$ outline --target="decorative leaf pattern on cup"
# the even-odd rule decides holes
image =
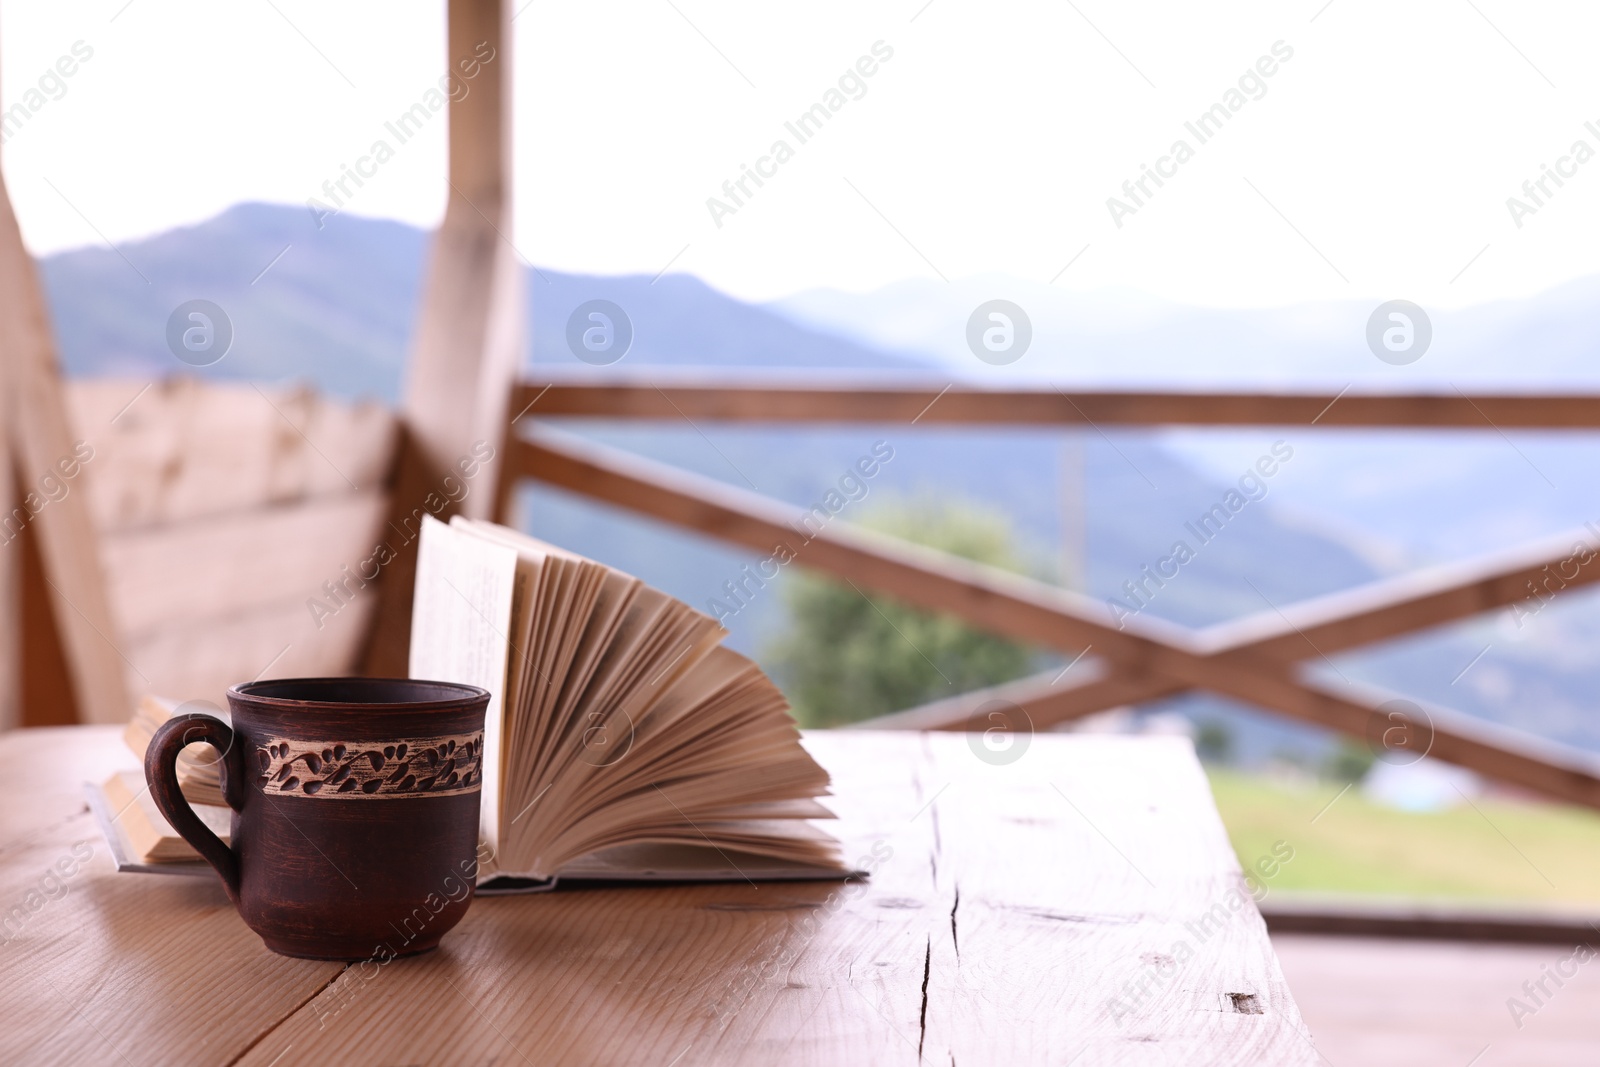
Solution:
[[[388,799],[424,795],[432,796],[474,792],[481,788],[483,736],[481,732],[468,735],[379,742],[348,743],[271,739],[256,748],[256,784],[268,795],[348,799]]]

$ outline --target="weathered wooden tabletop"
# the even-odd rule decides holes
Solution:
[[[993,766],[961,734],[821,733],[807,743],[834,775],[836,809],[850,859],[874,871],[867,883],[734,885],[587,890],[480,899],[435,954],[350,968],[275,956],[241,923],[212,879],[118,874],[83,802],[82,783],[134,762],[111,727],[81,727],[0,734],[0,1063],[9,1064],[552,1064],[837,1064],[1308,1065],[1318,1062],[1187,742],[1163,738],[1037,736],[1014,763]]]

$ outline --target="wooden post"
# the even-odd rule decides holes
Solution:
[[[512,71],[510,11],[502,0],[450,0],[446,57],[452,70],[464,74],[463,62],[478,66],[470,94],[450,103],[448,202],[445,216],[433,242],[402,406],[403,422],[391,516],[399,556],[384,568],[378,608],[364,663],[369,675],[406,675],[415,559],[415,534],[424,511],[443,519],[457,512],[480,519],[495,516],[510,395],[522,354],[524,290],[521,264],[512,243],[510,94]],[[457,464],[479,458],[490,448],[494,456],[472,480],[466,496],[452,503],[445,478],[463,480]]]
[[[19,553],[0,548],[0,733],[23,724],[22,636],[24,632],[21,589],[23,573]],[[10,413],[0,409],[0,502],[15,500],[11,450],[8,438],[10,427]],[[3,377],[0,377],[0,396],[4,395]]]
[[[32,258],[24,247],[4,182],[0,176],[0,410],[0,424],[8,440],[5,454],[7,494],[0,496],[0,547],[7,650],[0,661],[11,667],[0,680],[8,695],[0,706],[0,725],[71,720],[67,708],[21,709],[22,680],[21,637],[25,628],[38,642],[40,627],[54,628],[65,665],[71,696],[79,722],[122,723],[132,714],[117,631],[111,616],[102,566],[83,481],[94,476],[89,468],[77,473],[80,457],[66,409],[47,312]],[[31,556],[20,542],[23,528],[37,549],[38,575],[48,596],[25,598],[34,609],[23,613],[24,564]],[[72,485],[66,495],[54,500],[48,486]],[[72,465],[76,478],[65,478],[63,464]]]

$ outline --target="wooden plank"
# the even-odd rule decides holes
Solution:
[[[1194,648],[1207,654],[1246,653],[1282,662],[1320,657],[1508,606],[1520,621],[1537,613],[1550,599],[1600,581],[1600,534],[1585,527],[1470,560],[1430,567],[1203,629],[1194,635]],[[1053,669],[994,689],[947,699],[860,724],[867,728],[966,729],[971,715],[987,700],[1004,699],[1025,709],[1039,728],[1124,705],[1132,705],[1183,693],[1188,687],[1167,678],[1109,676],[1092,659],[1079,670],[1079,685],[1056,685],[1059,671]]]
[[[31,727],[70,725],[77,722],[78,701],[73,690],[71,673],[61,639],[62,632],[53,615],[53,592],[47,583],[36,530],[30,525],[8,546],[0,550],[12,554],[20,572],[20,628],[16,631],[21,655],[20,726]]]
[[[1197,635],[1196,646],[1207,651],[1244,650],[1274,659],[1297,659],[1344,650],[1509,606],[1520,620],[1538,612],[1548,600],[1600,582],[1600,531],[1586,526],[1471,559],[1429,567],[1284,607],[1282,615],[1270,609],[1237,621],[1210,627]]]
[[[26,564],[16,546],[0,546],[0,733],[23,725],[24,707],[22,696],[24,686],[25,594]],[[0,403],[0,502],[15,501],[13,461],[13,453],[10,442],[10,413],[4,403]],[[4,379],[0,376],[0,397],[4,392]]]
[[[305,677],[349,674],[358,657],[378,601],[371,586],[329,616],[311,612],[303,590],[285,591],[297,597],[228,616],[197,617],[187,622],[172,622],[127,641],[130,688],[178,700],[203,699],[224,707],[227,686],[261,677]]]
[[[451,0],[448,9],[447,57],[453,68],[492,48],[492,58],[481,63],[470,93],[449,103],[449,189],[445,217],[434,239],[411,356],[403,407],[405,434],[395,483],[391,521],[401,525],[441,491],[447,477],[460,478],[458,465],[487,450],[498,456],[504,441],[511,391],[522,356],[525,293],[521,260],[512,244],[511,9],[501,0]],[[364,659],[368,674],[406,675],[416,551],[408,546],[386,569],[382,582],[382,603]],[[505,496],[493,482],[500,477],[500,464],[490,463],[481,488],[459,500],[446,499],[438,518],[459,512],[473,518],[494,518],[496,503]]]
[[[1187,743],[1173,739],[1043,737],[1011,766],[986,765],[961,737],[813,732],[806,742],[834,775],[836,807],[849,856],[882,857],[869,881],[852,885],[743,885],[571,891],[538,898],[481,898],[436,955],[389,965],[366,979],[354,968],[256,1044],[240,1064],[267,1067],[290,1049],[313,1048],[333,1062],[797,1064],[1119,1064],[1310,1065],[1318,1062]]]
[[[848,730],[902,730],[981,731],[990,725],[984,715],[998,702],[1013,705],[1025,711],[1033,728],[1041,729],[1110,708],[1139,702],[1150,681],[1119,676],[1103,659],[1085,657],[1064,673],[1059,667],[1011,682],[983,688],[841,727]],[[1118,699],[1118,693],[1130,692],[1134,699]]]
[[[515,446],[515,462],[522,473],[581,494],[770,554],[785,545],[796,562],[898,597],[909,604],[952,614],[988,631],[1072,654],[1091,645],[1129,675],[1165,676],[1190,687],[1203,688],[1360,738],[1381,737],[1393,723],[1383,705],[1392,695],[1364,687],[1330,688],[1303,671],[1249,652],[1208,653],[1196,647],[1188,630],[1145,616],[1124,620],[1120,629],[1103,622],[1101,606],[1082,595],[836,522],[808,536],[792,524],[799,518],[790,508],[752,493],[603,446],[543,430],[530,430]],[[1600,808],[1600,756],[1535,739],[1443,708],[1429,708],[1432,755],[1568,802]]]
[[[23,840],[49,832],[59,824],[87,812],[81,785],[84,780],[101,780],[115,768],[133,766],[135,761],[121,740],[122,726],[89,726],[49,727],[0,735],[0,768],[5,768],[0,790],[6,798],[27,797],[27,802],[0,803],[0,868],[9,871],[16,865],[11,853]],[[35,754],[49,753],[49,759],[30,758]]]
[[[0,402],[7,410],[0,422],[10,439],[16,481],[13,495],[24,510],[8,512],[7,539],[24,523],[34,527],[45,581],[51,592],[49,615],[59,632],[80,721],[116,723],[132,713],[103,579],[95,532],[84,494],[54,491],[69,470],[81,475],[82,439],[74,434],[62,394],[53,338],[33,261],[24,245],[3,179],[0,175],[0,353]]]
[[[931,938],[926,1061],[1014,1063],[1318,1063],[1317,1053],[1277,964],[1191,746],[1183,739],[1077,738],[1036,737],[1013,763],[985,766],[972,736],[942,737],[931,748],[932,782],[952,783],[936,802],[938,881],[952,890],[951,938]],[[1065,939],[1073,958],[1100,960],[1101,966],[1056,984],[1011,963],[1054,954]],[[1044,838],[1056,855],[1045,876],[1032,855]],[[1135,901],[1142,921],[1128,926],[1112,925]],[[1183,818],[1173,818],[1184,804],[1195,808]]]
[[[382,532],[389,502],[383,492],[372,490],[313,500],[299,505],[266,508],[107,536],[103,543],[113,614],[123,635],[133,641],[169,623],[189,623],[242,613],[294,597],[329,599],[324,583],[353,594],[365,584],[360,577],[363,562],[371,559]]]
[[[264,386],[204,382],[194,378],[176,377],[155,382],[133,379],[84,379],[67,383],[66,396],[75,430],[94,450],[84,468],[89,507],[102,533],[133,530],[380,488],[388,479],[397,442],[395,415],[378,402],[347,403],[327,398],[304,386]]]
[[[83,801],[82,782],[103,780],[114,768],[138,766],[121,742],[119,727],[19,731],[0,737],[0,959],[0,1003],[7,1007],[0,1032],[0,1062],[15,1064],[225,1063],[334,978],[343,965],[294,960],[269,954],[227,903],[218,884],[211,880],[118,874]]]
[[[685,418],[732,422],[879,423],[1037,425],[1127,425],[1385,427],[1492,429],[1600,429],[1600,396],[1579,394],[1389,393],[1057,390],[1052,388],[991,389],[931,380],[913,383],[842,375],[821,383],[769,377],[730,382],[725,378],[665,371],[643,378],[622,373],[601,378],[545,374],[518,387],[514,411],[535,402],[539,417],[571,416],[680,421]]]

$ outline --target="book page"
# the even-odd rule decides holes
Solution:
[[[179,862],[200,859],[198,852],[174,830],[159,810],[145,783],[142,770],[116,771],[100,788],[106,802],[109,816],[122,830],[136,860],[143,863]],[[191,804],[191,810],[225,845],[230,842],[232,811],[225,806]]]
[[[625,845],[768,857],[782,871],[834,877],[844,870],[836,841],[813,823],[832,816],[815,798],[827,794],[828,775],[804,750],[782,694],[753,662],[718,646],[725,633],[715,620],[631,576],[504,527],[457,518],[448,526],[426,524],[418,581],[418,609],[413,649],[415,670],[427,662],[437,677],[483,685],[496,693],[494,722],[486,736],[485,836],[496,852],[491,874],[544,879],[595,853]],[[506,687],[489,675],[517,679],[515,690]],[[482,624],[491,610],[496,626]]]
[[[428,516],[424,516],[418,552],[410,647],[409,673],[412,678],[470,684],[489,690],[490,696],[485,722],[482,803],[483,836],[498,848],[500,797],[503,782],[505,697],[509,646],[517,572],[517,555],[514,550],[461,532]]]

